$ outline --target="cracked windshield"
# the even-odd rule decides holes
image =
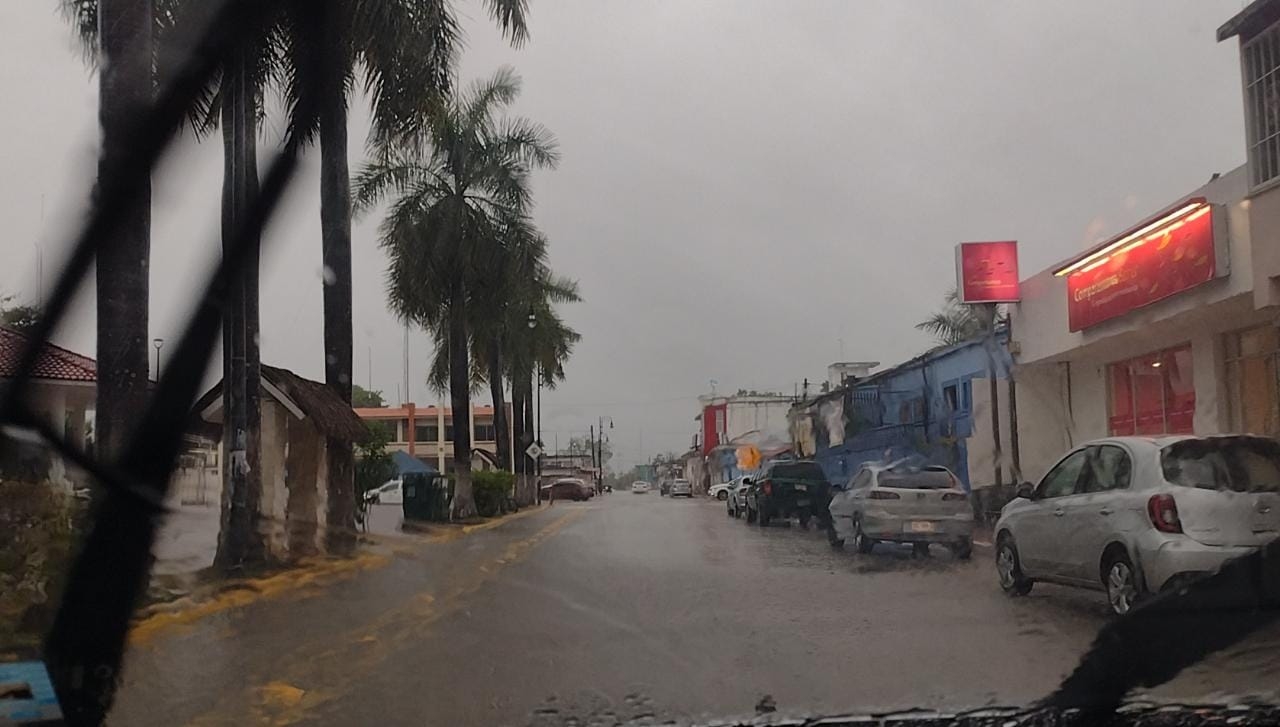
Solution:
[[[904,724],[1280,724],[1280,347],[1280,0],[1045,1],[733,0],[10,0],[0,3],[4,236],[0,236],[0,725],[417,725]]]

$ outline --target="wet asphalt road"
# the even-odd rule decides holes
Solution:
[[[956,562],[940,548],[929,559],[912,559],[909,549],[880,546],[868,556],[832,551],[821,533],[783,525],[761,528],[728,518],[722,503],[619,492],[585,503],[561,503],[446,542],[416,543],[384,564],[337,583],[216,613],[187,626],[171,628],[133,647],[112,724],[312,724],[551,725],[576,717],[581,725],[642,717],[685,720],[749,715],[762,696],[770,694],[782,713],[843,713],[887,707],[965,707],[986,704],[1025,704],[1048,693],[1077,661],[1108,614],[1098,593],[1038,585],[1030,598],[1010,600],[997,587],[989,549],[978,548],[971,562]],[[1280,634],[1272,632],[1208,660],[1155,693],[1168,699],[1218,699],[1227,692],[1279,700]]]

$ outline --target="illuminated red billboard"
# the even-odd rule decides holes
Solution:
[[[1213,279],[1217,273],[1213,207],[1202,200],[1194,200],[1130,233],[1126,234],[1056,271],[1056,275],[1067,277],[1069,329],[1079,331],[1153,303]]]
[[[957,290],[960,304],[1017,302],[1019,298],[1019,281],[1017,247],[1017,241],[996,241],[992,242],[961,242],[956,249]]]

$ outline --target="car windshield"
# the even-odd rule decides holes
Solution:
[[[1218,439],[1188,439],[1165,447],[1161,452],[1161,465],[1165,479],[1172,483],[1188,487],[1239,492],[1280,492],[1280,445],[1274,441],[1255,438],[1222,438]]]
[[[800,462],[796,463],[777,464],[770,472],[770,476],[776,478],[811,480],[826,480],[825,475],[818,464],[810,462]]]
[[[1280,724],[1280,0],[631,0],[0,0],[0,175],[0,725],[420,725],[525,727],[969,722],[1014,725],[1032,709],[1044,723],[1115,724],[1178,706],[1205,723]]]
[[[924,470],[915,472],[907,472],[887,471],[881,474],[878,480],[879,486],[891,488],[918,489],[948,489],[954,487],[953,479],[949,473],[942,471],[933,471]]]

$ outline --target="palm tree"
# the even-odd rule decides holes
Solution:
[[[516,99],[521,84],[513,71],[505,68],[441,105],[427,120],[423,131],[398,143],[383,144],[354,180],[356,210],[364,210],[386,197],[395,197],[380,229],[380,244],[389,254],[388,293],[394,311],[434,333],[439,355],[447,355],[449,391],[456,423],[470,412],[470,307],[479,294],[479,284],[516,239],[509,231],[523,224],[530,205],[529,172],[532,167],[553,167],[559,159],[555,141],[546,128],[522,118],[499,118],[497,113]],[[454,425],[455,517],[468,517],[475,513],[470,474],[470,438],[467,426]]]
[[[318,119],[291,119],[292,136],[309,141],[318,137],[321,154],[321,238],[325,285],[323,291],[325,383],[350,403],[353,365],[351,250],[352,203],[349,182],[347,123],[348,98],[358,75],[371,101],[373,113],[372,142],[383,143],[419,134],[449,89],[460,32],[449,0],[337,0],[320,4],[310,0],[289,0],[283,51],[290,60],[282,83],[291,108],[298,109],[304,83],[313,82],[321,95]],[[355,513],[353,453],[350,444],[332,440],[328,443],[330,492],[327,517],[333,546],[349,546]],[[527,39],[526,0],[485,0],[490,14],[515,46]]]
[[[140,421],[146,404],[148,372],[148,276],[150,244],[150,184],[148,179],[135,179],[139,192],[134,206],[125,213],[113,244],[99,251],[96,264],[97,358],[103,374],[98,382],[96,410],[97,450],[105,462],[122,455],[127,435]],[[121,180],[133,167],[127,136],[136,119],[149,111],[154,92],[152,61],[154,15],[151,0],[99,0],[91,15],[80,15],[69,5],[62,8],[82,35],[91,27],[93,42],[86,47],[86,55],[99,63],[99,119],[102,130],[102,146],[98,166],[98,188],[112,180]]]
[[[995,305],[989,304],[967,305],[960,303],[957,289],[951,288],[945,296],[943,308],[915,326],[916,329],[932,334],[940,345],[949,345],[972,339],[990,333],[1003,318]]]
[[[519,333],[527,328],[529,312],[548,303],[566,303],[580,301],[576,282],[553,274],[546,263],[547,240],[528,224],[512,228],[513,239],[508,242],[507,251],[488,276],[480,282],[472,323],[473,378],[489,386],[493,406],[498,458],[504,468],[511,462],[512,442],[506,419],[506,404],[504,398],[504,381],[511,380],[513,385],[513,405],[515,396],[514,381],[509,378],[506,363]]]

